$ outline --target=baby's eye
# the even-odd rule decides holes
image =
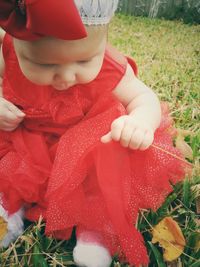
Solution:
[[[55,64],[43,64],[37,63],[35,64],[41,67],[45,67],[48,68],[55,67],[57,65]]]
[[[86,60],[83,60],[77,62],[80,64],[85,64],[90,62],[92,60],[90,59]]]

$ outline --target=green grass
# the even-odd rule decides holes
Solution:
[[[176,127],[183,129],[189,130],[186,140],[193,150],[193,159],[191,162],[194,166],[191,180],[186,179],[184,183],[176,185],[172,194],[168,197],[163,205],[156,213],[149,211],[142,212],[138,221],[138,227],[143,234],[150,257],[150,267],[156,267],[169,266],[163,259],[163,253],[161,248],[156,244],[151,244],[151,227],[166,216],[172,216],[179,224],[186,239],[186,246],[184,252],[178,260],[173,266],[192,267],[200,267],[200,249],[196,246],[200,240],[200,217],[197,213],[197,200],[200,195],[200,164],[200,110],[199,112],[200,103],[200,25],[192,26],[184,24],[178,21],[173,22],[155,19],[126,17],[119,14],[113,21],[110,27],[110,42],[120,50],[135,59],[139,67],[139,78],[156,91],[161,100],[169,102],[171,113],[175,121]],[[44,225],[40,223],[33,225],[28,225],[24,235],[17,240],[14,245],[3,251],[0,255],[1,266],[33,266],[37,267],[56,266],[73,266],[72,257],[72,250],[75,241],[73,236],[70,241],[57,241],[44,236]],[[122,263],[117,263],[117,257],[113,261],[113,266],[129,266]]]

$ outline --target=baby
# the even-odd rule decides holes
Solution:
[[[0,185],[1,199],[0,214],[8,223],[8,233],[2,241],[0,246],[7,246],[22,233],[24,212],[29,220],[37,220],[41,214],[47,222],[47,233],[52,233],[59,238],[69,238],[73,226],[77,226],[77,244],[73,251],[74,261],[78,266],[105,267],[111,264],[111,256],[117,247],[132,264],[148,263],[145,250],[140,245],[136,248],[138,232],[130,232],[132,222],[134,222],[138,208],[129,202],[135,193],[131,189],[138,180],[138,193],[143,182],[144,194],[148,184],[145,179],[152,171],[147,172],[140,178],[139,173],[130,171],[126,154],[134,165],[136,161],[132,156],[134,152],[138,160],[138,171],[143,163],[143,150],[149,151],[154,139],[154,134],[161,122],[161,110],[159,100],[153,91],[137,78],[137,70],[134,62],[125,58],[107,44],[108,24],[117,7],[118,0],[90,1],[50,1],[42,0],[38,1],[17,1],[17,5],[11,8],[11,2],[0,1],[0,24],[9,34],[4,37],[0,63],[0,137],[1,141],[0,162]],[[153,175],[157,178],[151,182],[148,199],[154,199],[154,205],[147,200],[145,205],[154,208],[159,205],[170,190],[168,185],[158,186],[157,193],[155,187],[158,175],[162,174],[167,165],[163,163],[162,170]],[[12,23],[1,14],[8,10],[16,15],[16,21]],[[122,241],[129,236],[134,240],[134,248]],[[177,166],[176,182],[183,177]],[[153,161],[152,154],[148,152],[145,157]],[[118,213],[114,214],[115,207],[110,204],[118,205]],[[122,202],[117,202],[123,189]],[[110,200],[111,191],[117,194]],[[112,246],[111,240],[121,244]],[[164,175],[165,182],[172,177]],[[126,177],[131,177],[128,186]],[[123,172],[124,177],[116,177]],[[171,141],[163,141],[168,142],[173,150]],[[126,206],[125,216],[123,210]],[[20,24],[15,24],[21,19]],[[5,5],[9,2],[10,6]]]
[[[84,39],[67,41],[50,37],[44,37],[36,41],[25,41],[14,38],[14,47],[21,70],[26,78],[37,85],[50,85],[57,90],[62,91],[78,84],[85,84],[94,80],[100,72],[104,58],[107,42],[107,34],[108,26],[104,25],[92,26],[86,26],[87,35]],[[114,121],[111,126],[111,131],[101,138],[102,142],[108,142],[112,140],[119,141],[122,146],[136,149],[145,150],[152,144],[154,133],[160,123],[161,114],[159,101],[155,93],[136,77],[131,66],[127,64],[126,72],[119,83],[113,91],[114,94],[126,108],[128,115],[122,116]],[[6,131],[12,131],[18,127],[25,115],[20,109],[2,97],[0,100],[1,106],[1,114],[0,129]],[[3,79],[4,63],[3,55],[1,55],[0,68],[1,81]],[[3,91],[1,87],[1,97]]]

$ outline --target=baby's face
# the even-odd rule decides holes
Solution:
[[[27,41],[23,41],[16,39],[14,41],[14,46],[20,67],[26,78],[32,82],[39,85],[50,85],[59,90],[65,90],[74,85],[88,83],[96,78],[102,66],[105,51],[107,35],[107,28],[103,26],[101,27],[87,27],[88,35],[85,39],[69,41],[46,37],[36,41],[31,42]]]

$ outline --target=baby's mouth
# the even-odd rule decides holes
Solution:
[[[60,83],[62,84],[58,84],[52,85],[54,89],[55,88],[57,90],[65,90],[69,88],[70,86],[65,83]]]

